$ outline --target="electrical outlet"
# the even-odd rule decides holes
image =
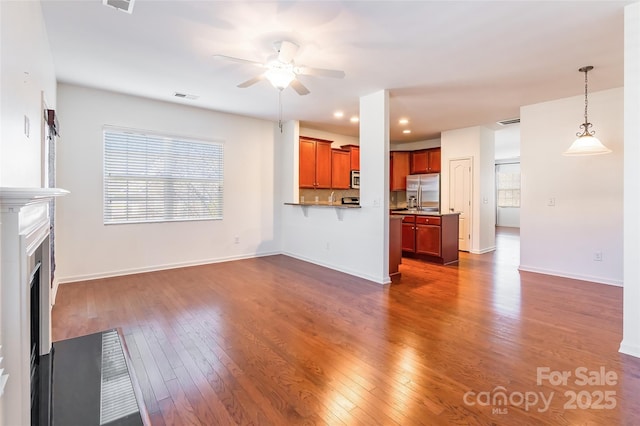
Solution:
[[[239,236],[235,236],[234,239],[234,244],[239,244],[240,242],[240,238]]]
[[[597,251],[595,252],[594,253],[593,260],[596,261],[601,261],[603,260],[602,256],[602,252],[601,251]]]

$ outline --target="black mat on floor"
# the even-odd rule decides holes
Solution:
[[[144,424],[133,390],[133,384],[124,357],[126,353],[121,344],[121,337],[117,330],[107,330],[102,332],[53,343],[52,360],[53,383],[52,388],[52,422],[54,426],[89,426],[93,425],[118,426],[140,426]]]

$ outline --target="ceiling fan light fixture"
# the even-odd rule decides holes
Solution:
[[[579,69],[579,72],[583,72],[585,75],[585,82],[584,123],[579,126],[584,131],[576,133],[577,138],[572,144],[562,155],[575,156],[593,155],[606,154],[612,152],[612,150],[603,145],[601,141],[594,136],[595,132],[588,130],[593,126],[588,120],[588,116],[587,112],[588,108],[588,86],[587,73],[593,69],[593,66],[584,66]]]
[[[265,72],[265,76],[274,87],[280,90],[287,88],[295,78],[296,76],[291,66],[281,65],[273,65]]]

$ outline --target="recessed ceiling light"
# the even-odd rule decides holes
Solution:
[[[334,112],[333,116],[336,118],[343,118],[344,114],[342,111],[337,111],[335,112]]]
[[[356,123],[359,122],[359,117],[355,116],[352,116],[350,119],[350,120],[352,123]]]
[[[403,133],[406,134],[410,134],[411,132],[411,130],[407,129],[403,130]]]
[[[409,120],[406,118],[402,118],[399,120],[399,124],[401,125],[405,125],[408,124]]]

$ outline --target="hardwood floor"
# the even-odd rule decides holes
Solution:
[[[622,288],[518,271],[518,234],[502,228],[498,235],[498,251],[482,255],[461,254],[460,265],[440,266],[403,258],[401,282],[386,287],[284,256],[276,256],[61,285],[53,315],[54,341],[121,326],[153,425],[312,424],[380,425],[441,424],[559,425],[588,424],[599,425],[640,424],[640,360],[618,353],[622,326]],[[602,370],[608,375],[608,382],[582,384],[585,371],[595,380]],[[565,384],[556,380],[562,372],[570,372]],[[546,369],[537,384],[539,367]]]

